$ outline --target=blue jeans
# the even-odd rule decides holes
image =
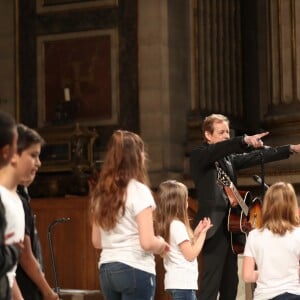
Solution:
[[[272,300],[297,300],[297,299],[299,300],[300,299],[300,295],[298,295],[287,293],[283,293],[285,294],[281,294],[271,299]]]
[[[99,275],[100,283],[102,292],[106,300],[153,300],[154,298],[156,283],[156,276],[154,275],[138,269],[136,269],[125,264],[117,262],[109,263],[100,265]]]
[[[181,289],[168,289],[167,291],[171,296],[172,300],[197,300],[195,290]]]

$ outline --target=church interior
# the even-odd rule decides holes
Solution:
[[[189,175],[189,152],[202,141],[201,132],[202,120],[211,113],[220,113],[229,117],[232,135],[254,134],[265,131],[271,132],[264,140],[265,145],[275,146],[300,143],[300,2],[295,0],[125,0],[15,0],[0,2],[1,27],[0,32],[0,109],[12,113],[17,121],[36,129],[46,141],[41,155],[42,167],[30,189],[32,200],[31,204],[35,212],[45,260],[45,275],[51,284],[56,285],[49,247],[49,224],[54,220],[67,217],[71,220],[53,227],[52,234],[58,284],[61,289],[88,290],[93,291],[99,289],[97,266],[99,254],[91,245],[88,207],[90,186],[101,168],[108,138],[115,129],[124,129],[139,133],[147,145],[149,175],[153,193],[163,179],[176,179],[185,183],[189,189],[191,200],[191,217],[195,211],[195,190]],[[291,159],[251,168],[240,173],[238,187],[258,197],[262,196],[261,186],[252,178],[259,174],[268,185],[280,180],[291,182],[298,194],[300,190],[300,156],[294,155]],[[169,299],[163,290],[162,267],[159,261],[156,300]],[[73,295],[66,293],[63,299],[103,299],[97,294]],[[250,299],[244,291],[240,299]]]

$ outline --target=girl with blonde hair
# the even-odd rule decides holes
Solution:
[[[151,192],[148,186],[148,180],[146,171],[144,143],[138,135],[132,132],[117,129],[113,134],[110,139],[105,160],[98,181],[92,194],[91,203],[92,231],[92,242],[95,248],[102,249],[99,264],[99,277],[101,287],[105,300],[154,299],[155,287],[155,262],[153,253],[163,255],[168,248],[168,245],[163,238],[154,236],[153,219],[153,211],[156,206]]]
[[[294,188],[290,183],[282,182],[277,182],[268,189],[264,198],[262,212],[262,224],[260,228],[250,231],[245,247],[242,276],[245,282],[256,282],[257,285],[254,292],[254,300],[274,299],[279,300],[289,300],[300,299],[299,267],[300,253],[300,237],[299,216],[297,199]]]
[[[198,267],[197,258],[202,248],[206,235],[207,230],[212,226],[209,218],[205,218],[199,222],[194,232],[191,230],[188,214],[188,191],[185,185],[175,180],[169,180],[160,184],[158,192],[157,209],[155,213],[155,226],[158,234],[162,236],[170,245],[170,251],[163,257],[165,272],[164,286],[173,299],[195,300],[198,287],[197,283],[198,277]]]

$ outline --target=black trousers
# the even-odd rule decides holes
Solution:
[[[218,230],[214,236],[204,242],[204,246],[201,253],[202,257],[201,261],[202,265],[202,270],[200,270],[200,284],[198,294],[198,300],[216,300],[219,292],[220,296],[219,300],[234,300],[236,299],[238,284],[238,274],[237,255],[234,254],[231,249],[230,236],[227,230],[225,220],[224,223]]]

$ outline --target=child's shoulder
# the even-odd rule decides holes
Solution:
[[[14,192],[11,191],[5,187],[0,185],[0,195],[2,200],[4,201],[8,199],[16,199],[20,200],[19,199],[18,195]]]
[[[297,232],[295,233],[300,234],[300,224],[298,227],[297,225],[294,229],[294,232]]]
[[[170,226],[177,228],[182,227],[186,227],[186,225],[181,221],[177,219],[173,219],[170,224]]]
[[[254,237],[266,235],[267,233],[267,235],[271,233],[270,232],[269,230],[264,228],[264,229],[259,228],[255,228],[251,230],[248,234],[248,238],[250,237]]]
[[[150,192],[150,191],[149,187],[145,184],[135,179],[131,179],[128,184],[128,190],[134,190],[140,192]]]

